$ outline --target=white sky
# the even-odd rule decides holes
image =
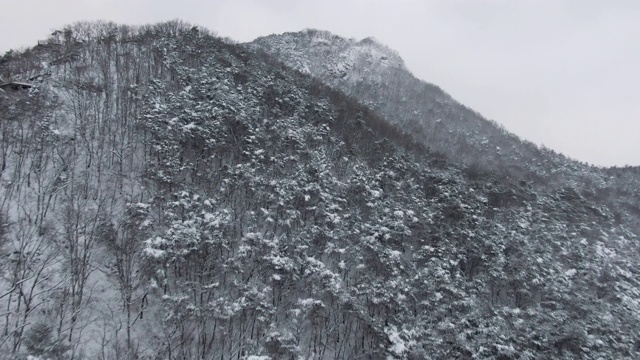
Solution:
[[[640,165],[640,1],[636,0],[371,0],[122,0],[0,0],[0,54],[12,48],[35,45],[37,40],[46,38],[52,30],[77,21],[100,19],[129,24],[151,23],[178,18],[204,27],[239,41],[249,41],[258,36],[310,28],[328,30],[341,36],[360,38],[372,36],[399,52],[409,68],[417,77],[438,85],[458,100],[520,136],[580,160],[599,165]]]

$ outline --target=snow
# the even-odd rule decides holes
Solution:
[[[309,308],[315,306],[324,306],[324,304],[322,301],[311,298],[306,298],[308,299],[298,299],[298,305],[302,307],[303,308]]]
[[[164,257],[166,252],[158,247],[166,245],[166,240],[158,236],[158,237],[151,239],[145,241],[145,248],[143,249],[143,253],[148,256],[156,259]]]
[[[246,360],[270,360],[272,359],[268,356],[263,356],[251,355],[247,357]]]
[[[205,213],[204,216],[204,220],[206,221],[212,225],[216,228],[219,228],[222,223],[223,223],[223,219],[218,215],[210,213]]]
[[[245,235],[246,238],[252,240],[256,240],[260,238],[262,236],[258,233],[250,232]]]
[[[197,128],[198,127],[195,123],[191,122],[191,123],[184,125],[183,128],[185,130],[192,130]]]
[[[391,344],[389,351],[395,355],[401,357],[408,351],[411,346],[416,343],[413,341],[407,341],[402,338],[399,331],[395,326],[392,325],[384,329],[386,333]],[[387,359],[395,359],[391,356],[388,356]]]

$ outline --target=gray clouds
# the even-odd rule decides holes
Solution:
[[[81,20],[105,19],[128,24],[142,24],[178,18],[203,26],[239,41],[248,41],[258,36],[310,28],[325,29],[342,36],[360,38],[372,36],[398,51],[415,76],[440,86],[458,100],[522,137],[547,146],[577,159],[600,165],[640,165],[640,92],[636,89],[640,81],[640,2],[633,0],[604,1],[590,0],[479,0],[405,1],[327,0],[320,1],[264,0],[206,1],[202,0],[167,1],[162,0],[23,0],[4,3],[0,19],[0,51],[34,44],[55,28]]]

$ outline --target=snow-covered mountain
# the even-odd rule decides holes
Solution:
[[[325,31],[313,30],[307,30],[300,33],[290,33],[279,36],[271,36],[259,39],[256,43],[264,41],[278,57],[284,59],[293,68],[299,71],[328,80],[335,79],[341,79],[352,86],[365,79],[379,82],[383,81],[396,70],[406,70],[403,61],[396,52],[378,42],[372,38],[367,38],[359,41],[345,39]]]
[[[302,32],[265,36],[246,45],[251,48],[269,53],[293,68],[313,76],[366,104],[391,123],[396,124],[419,141],[436,150],[444,153],[456,162],[491,168],[511,168],[505,174],[531,180],[547,174],[549,169],[558,169],[564,166],[581,166],[557,154],[553,154],[507,132],[494,122],[486,120],[479,114],[459,103],[438,87],[415,78],[408,70],[396,52],[370,38],[359,41],[345,39],[324,31],[308,30]]]
[[[176,21],[135,28],[107,23],[81,23],[61,29],[33,48],[0,57],[0,77],[27,84],[0,92],[1,219],[0,354],[6,358],[81,359],[431,359],[637,358],[640,321],[638,235],[633,226],[633,187],[606,188],[607,180],[632,185],[636,178],[633,170],[593,170],[556,155],[528,171],[552,185],[547,188],[519,181],[525,172],[498,163],[528,149],[435,87],[411,78],[397,54],[372,40],[352,41],[315,31],[267,38],[278,57],[267,54],[261,46],[232,44],[191,25]],[[427,140],[407,130],[421,131],[424,122],[450,130],[432,132]],[[498,155],[474,168],[468,162],[489,149]],[[562,187],[545,177],[561,171],[573,176]],[[282,64],[283,54],[295,54],[294,69]],[[417,110],[414,120],[403,111],[393,118],[392,108]],[[460,159],[442,145],[452,140]],[[465,133],[480,141],[461,141]]]
[[[617,168],[612,171],[591,166],[568,158],[549,149],[542,148],[507,131],[500,125],[483,117],[478,113],[458,102],[437,86],[415,78],[403,64],[402,60],[396,52],[370,38],[362,40],[345,39],[325,31],[306,30],[299,32],[265,36],[245,45],[249,48],[270,54],[289,66],[312,76],[366,105],[387,122],[394,125],[419,143],[443,155],[464,168],[465,173],[473,177],[488,173],[516,182],[525,181],[542,191],[570,186],[592,201],[605,204],[614,212],[622,208],[618,215],[640,233],[640,218],[628,214],[640,212],[640,179],[636,176],[611,176],[622,173]]]

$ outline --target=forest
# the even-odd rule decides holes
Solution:
[[[81,22],[61,28],[32,48],[10,51],[0,58],[0,78],[28,83],[32,88],[0,89],[0,359],[250,359],[632,359],[640,357],[640,290],[639,279],[640,179],[636,168],[598,169],[521,140],[451,99],[437,87],[412,78],[400,68],[377,66],[386,71],[355,80],[370,53],[389,63],[400,56],[369,39],[355,45],[327,33],[311,31],[240,45],[200,27],[178,21],[131,27],[107,22]],[[300,66],[328,44],[351,51],[358,45],[369,52],[339,66]],[[292,55],[285,50],[299,40],[308,53]],[[314,68],[332,71],[309,74]]]

